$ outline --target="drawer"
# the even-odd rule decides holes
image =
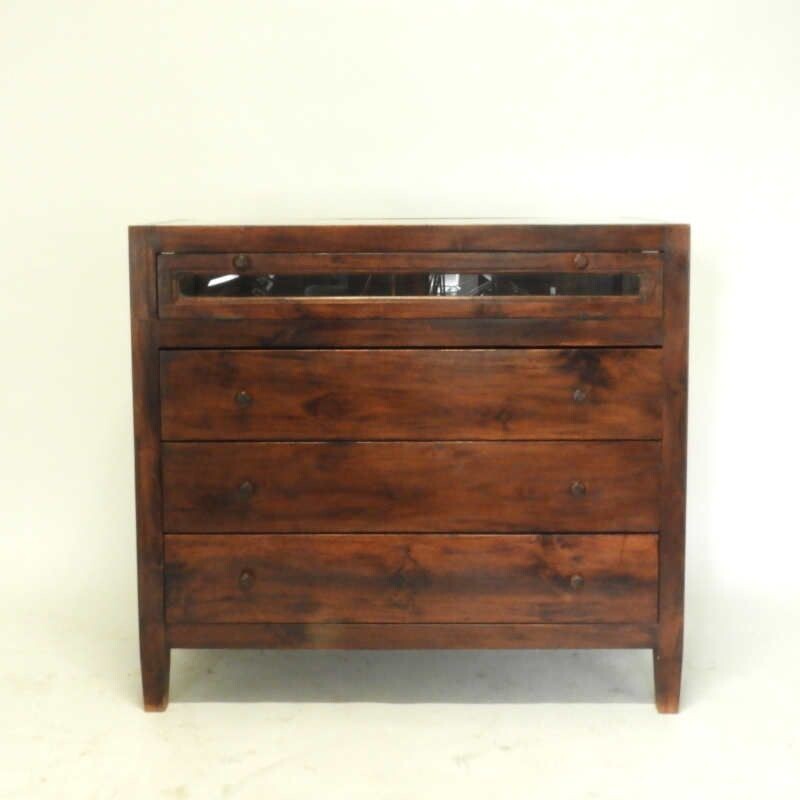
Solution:
[[[162,446],[164,525],[168,532],[426,532],[457,531],[472,532],[655,531],[659,529],[660,442],[351,442],[167,443]]]
[[[545,318],[661,318],[663,254],[656,252],[417,252],[337,252],[163,253],[157,257],[159,317],[166,319],[319,319],[540,317]]]
[[[662,389],[660,349],[588,349],[450,350],[170,350],[161,352],[162,437],[169,440],[471,439],[657,439],[661,433]]]
[[[352,622],[373,623],[652,622],[656,620],[658,535],[647,534],[587,535],[296,535],[210,535],[166,536],[165,550],[167,623]]]

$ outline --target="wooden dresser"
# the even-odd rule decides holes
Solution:
[[[140,636],[145,709],[166,708],[171,648],[648,648],[654,653],[656,707],[663,712],[678,710],[682,652],[686,439],[689,228],[683,225],[377,224],[262,226],[139,226],[130,228],[130,243]]]

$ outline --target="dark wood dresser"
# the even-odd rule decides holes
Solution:
[[[145,709],[166,708],[171,648],[648,648],[654,653],[656,707],[667,713],[678,709],[682,652],[686,451],[689,228],[683,225],[377,224],[250,226],[139,226],[130,228],[130,242],[140,638]]]

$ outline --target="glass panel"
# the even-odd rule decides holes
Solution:
[[[483,296],[508,297],[517,296],[619,296],[639,294],[640,280],[638,274],[556,273],[531,272],[487,274],[467,273],[362,273],[309,275],[305,274],[270,274],[248,275],[230,274],[215,276],[184,273],[177,278],[181,295],[191,297],[420,297],[425,296],[458,297]]]

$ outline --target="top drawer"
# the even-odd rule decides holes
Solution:
[[[255,318],[280,319],[315,318],[519,318],[532,317],[553,318],[606,319],[610,317],[655,318],[662,316],[662,255],[657,252],[485,252],[319,253],[166,253],[158,256],[158,291],[159,313],[162,318],[240,319]]]

